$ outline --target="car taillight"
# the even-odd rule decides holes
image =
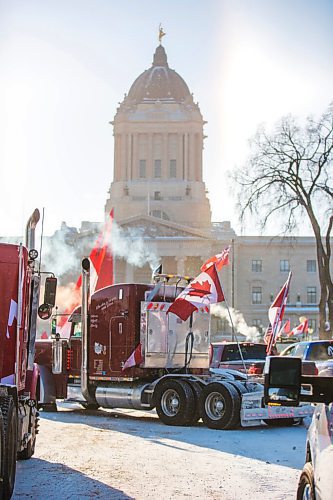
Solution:
[[[314,375],[318,375],[319,371],[317,367],[318,366],[315,366],[314,371]]]
[[[262,374],[262,368],[254,365],[251,365],[248,370],[248,374],[253,375],[258,375]]]

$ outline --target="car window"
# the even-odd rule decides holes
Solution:
[[[255,345],[240,345],[242,353],[244,360],[252,359],[265,360],[266,358],[266,344],[257,344]],[[241,360],[240,352],[237,345],[233,346],[226,346],[224,349],[221,361],[237,361]]]
[[[326,342],[324,343],[315,343],[310,345],[307,359],[314,361],[333,360],[333,342]]]
[[[295,351],[293,355],[294,356],[299,358],[303,358],[303,357],[305,350],[306,349],[308,344],[300,344],[295,347]]]
[[[293,356],[296,348],[296,346],[291,346],[287,348],[281,353],[281,355],[286,356]]]

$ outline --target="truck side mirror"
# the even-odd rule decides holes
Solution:
[[[300,401],[302,366],[302,362],[300,358],[284,356],[275,356],[267,357],[264,370],[265,379],[264,390],[265,405],[298,406]]]
[[[45,283],[44,299],[44,303],[49,305],[51,308],[55,306],[56,296],[57,282],[57,278],[55,277],[50,277],[50,276],[46,278]]]

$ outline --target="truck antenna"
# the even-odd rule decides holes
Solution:
[[[44,213],[45,209],[43,206],[42,214],[42,218],[41,235],[40,244],[40,248],[39,269],[39,273],[40,275],[41,267],[42,254],[43,236],[44,218]]]

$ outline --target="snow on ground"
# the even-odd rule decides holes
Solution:
[[[295,498],[298,479],[304,462],[306,430],[304,426],[281,428],[258,427],[228,431],[218,431],[209,429],[200,424],[194,427],[171,427],[163,425],[154,413],[131,410],[101,410],[94,412],[80,409],[79,405],[59,405],[57,413],[41,412],[41,421],[35,455],[31,460],[18,462],[16,483],[13,498],[52,499],[82,499],[87,498],[110,499],[195,499],[240,500],[249,498],[271,500],[286,500]]]

